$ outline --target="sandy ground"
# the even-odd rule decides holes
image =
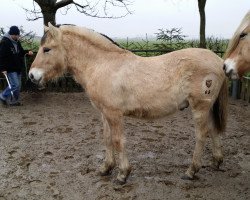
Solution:
[[[229,109],[229,121],[227,131],[223,138],[224,154],[225,158],[220,171],[215,171],[210,167],[211,153],[211,146],[209,138],[203,157],[203,167],[197,175],[197,179],[193,181],[185,181],[180,178],[190,164],[194,147],[194,126],[189,108],[166,118],[153,121],[149,120],[139,120],[127,118],[125,122],[128,155],[133,168],[132,174],[125,185],[119,186],[113,182],[117,174],[117,168],[110,177],[103,178],[98,175],[98,168],[104,157],[104,149],[102,137],[102,126],[99,113],[93,108],[84,93],[22,93],[24,106],[20,107],[0,108],[0,200],[46,200],[61,199],[66,200],[119,199],[126,200],[179,199],[250,200],[250,105],[240,100],[230,100]]]

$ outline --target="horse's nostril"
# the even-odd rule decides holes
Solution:
[[[226,70],[226,64],[223,65],[223,70]]]
[[[230,71],[226,73],[228,75],[226,76],[231,76],[233,73],[233,69],[230,70]]]
[[[31,73],[30,72],[29,77],[32,81],[34,79],[34,75]]]

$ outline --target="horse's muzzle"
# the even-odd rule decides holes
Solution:
[[[42,83],[43,73],[41,70],[33,68],[34,69],[32,69],[29,71],[29,75],[28,75],[31,81],[36,84],[40,85]]]
[[[35,80],[35,76],[31,73],[29,73],[29,77],[32,82],[36,84],[40,84],[39,83],[41,79],[41,78],[37,80],[36,78]]]

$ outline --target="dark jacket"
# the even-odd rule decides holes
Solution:
[[[22,72],[24,68],[24,55],[29,52],[28,51],[23,49],[20,42],[18,41],[14,44],[16,44],[16,48],[10,38],[7,37],[9,36],[4,36],[1,41],[0,44],[0,71],[15,72]]]

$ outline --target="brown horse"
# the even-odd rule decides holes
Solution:
[[[214,164],[217,168],[223,159],[220,138],[220,133],[224,131],[226,120],[227,88],[226,77],[222,68],[224,61],[211,51],[203,49],[186,49],[155,57],[141,57],[119,47],[102,35],[86,28],[74,26],[62,26],[58,28],[49,24],[49,27],[45,27],[46,32],[41,41],[39,50],[29,72],[29,76],[32,81],[42,85],[51,79],[55,79],[67,72],[72,74],[76,81],[82,85],[91,100],[93,106],[101,112],[104,129],[104,138],[106,146],[106,154],[105,159],[100,168],[100,175],[108,175],[115,166],[115,151],[117,151],[119,156],[118,162],[119,168],[117,179],[119,183],[125,183],[128,176],[131,170],[125,149],[125,138],[123,132],[123,120],[124,116],[143,118],[157,118],[165,116],[190,106],[192,110],[195,124],[196,143],[192,163],[185,174],[185,178],[193,179],[195,173],[201,168],[201,159],[206,137],[210,134],[213,144],[213,156]]]
[[[235,79],[241,78],[243,74],[249,71],[250,71],[250,10],[245,16],[236,31],[234,35],[230,41],[228,48],[225,55],[224,69],[226,73],[230,78]]]

